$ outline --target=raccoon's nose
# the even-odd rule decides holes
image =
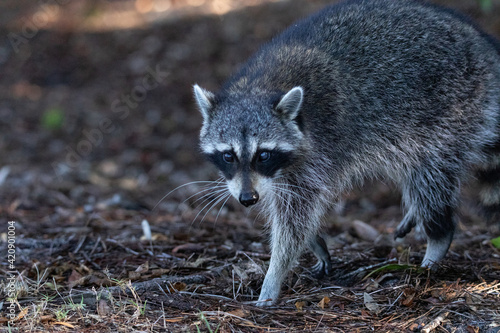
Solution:
[[[250,192],[244,192],[240,194],[239,199],[240,203],[246,207],[256,204],[258,202],[259,196],[257,192],[256,191],[252,191]]]

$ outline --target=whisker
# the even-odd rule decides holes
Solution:
[[[217,213],[214,223],[214,225],[215,225],[222,210],[227,202],[231,197],[231,195],[229,192],[228,195],[226,199],[223,203],[221,207],[219,209],[218,215]]]
[[[206,208],[207,207],[214,202],[218,201],[220,198],[226,195],[226,193],[221,193],[223,194],[220,194],[208,202],[197,214],[191,223],[191,226],[198,217]],[[210,210],[209,208],[208,212]],[[205,213],[204,217],[206,215]]]
[[[200,200],[204,198],[206,198],[198,204],[195,208],[196,208],[202,205],[207,201],[223,192],[228,191],[227,188],[223,188],[225,189],[219,189],[215,191],[205,194],[193,202],[193,204],[197,203]]]
[[[302,195],[294,191],[284,188],[274,185],[272,185],[272,188],[276,190],[278,190],[284,193],[286,193],[301,199],[307,201],[308,199]]]
[[[215,186],[203,189],[190,196],[181,203],[184,203],[190,199],[202,193],[207,191],[214,190],[222,188],[227,188],[227,186],[225,185],[217,185],[219,186]],[[211,192],[207,194],[205,194],[192,203],[194,204],[195,203],[202,198],[215,192]]]
[[[179,186],[169,192],[162,197],[155,205],[152,209],[153,212],[161,202],[165,199],[171,194],[176,191],[186,186],[203,183],[207,184],[218,182],[216,181],[193,181]],[[219,181],[217,185],[220,184],[221,181]]]
[[[202,218],[200,222],[200,224],[202,223],[207,215],[214,207],[228,196],[231,194],[229,193],[225,193],[218,197],[219,198],[216,202],[211,205]],[[220,214],[220,209],[219,212]]]
[[[288,212],[290,209],[295,216],[297,212],[293,206],[288,198],[284,197],[284,195],[292,196],[294,194],[293,192],[286,194],[288,193],[279,193],[275,191],[274,192],[274,193],[279,199],[283,205],[286,205],[286,212],[287,210]]]
[[[305,192],[309,192],[309,193],[313,194],[315,193],[311,190],[302,186],[288,183],[289,182],[275,182],[272,184],[277,185],[284,185],[288,187],[292,187],[297,188]],[[286,177],[282,176],[279,176],[272,179],[275,180],[283,179]]]

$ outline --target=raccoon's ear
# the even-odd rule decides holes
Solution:
[[[303,101],[303,88],[299,86],[293,88],[284,95],[281,98],[275,109],[278,113],[287,117],[288,119],[292,120],[297,117]]]
[[[202,88],[196,84],[193,86],[194,96],[199,109],[202,114],[205,121],[208,120],[210,111],[212,109],[214,101],[215,95],[211,92]]]

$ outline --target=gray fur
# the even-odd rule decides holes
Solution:
[[[322,217],[328,207],[344,193],[367,178],[391,179],[402,191],[406,214],[395,234],[401,238],[417,225],[425,234],[429,243],[423,265],[430,268],[445,256],[453,236],[460,185],[477,166],[490,171],[496,152],[500,115],[500,63],[499,48],[492,39],[466,20],[448,10],[409,0],[354,0],[330,7],[294,25],[261,49],[215,95],[195,87],[195,97],[204,116],[204,123],[200,138],[201,147],[226,176],[231,192],[237,199],[243,191],[259,193],[259,202],[270,223],[272,257],[259,300],[260,306],[276,303],[285,275],[308,245],[320,259],[316,270],[330,270],[329,257],[318,235]],[[235,162],[227,163],[220,160],[225,151]],[[494,204],[500,204],[500,196],[488,195]],[[272,158],[267,161],[265,151],[270,151]]]

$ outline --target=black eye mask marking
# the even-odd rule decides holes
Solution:
[[[292,152],[286,152],[278,150],[274,150],[270,151],[266,150],[258,150],[254,156],[252,163],[252,168],[259,173],[264,176],[269,177],[273,177],[277,170],[285,168],[290,165],[294,162],[294,156]]]
[[[211,154],[205,154],[206,158],[218,168],[223,174],[227,180],[231,180],[239,170],[249,170],[248,167],[266,177],[273,177],[278,170],[285,168],[294,163],[295,158],[293,152],[286,152],[278,150],[266,150],[262,149],[257,151],[250,163],[243,161],[243,164],[239,161],[236,155],[233,151],[215,152]]]
[[[230,180],[234,177],[237,171],[239,164],[238,160],[235,153],[231,151],[226,151],[224,152],[216,152],[209,154],[205,154],[205,157],[211,162],[222,172],[226,179]]]

